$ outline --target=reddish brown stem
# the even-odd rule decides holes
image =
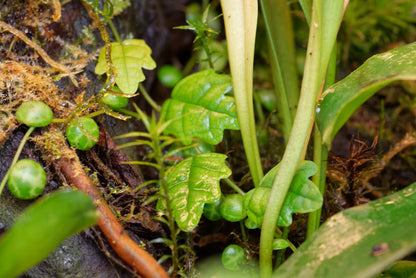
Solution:
[[[68,182],[89,195],[93,200],[100,214],[98,220],[98,225],[113,249],[120,257],[122,259],[132,267],[141,275],[144,277],[169,277],[165,270],[159,265],[153,257],[139,246],[128,236],[126,232],[119,223],[104,200],[83,169],[81,163],[76,159],[71,159],[63,158],[60,162],[60,168]]]

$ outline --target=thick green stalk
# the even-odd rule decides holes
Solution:
[[[313,180],[314,184],[318,186],[320,191],[323,196],[325,192],[326,177],[326,173],[328,153],[328,149],[323,145],[322,140],[321,134],[316,124],[315,123],[314,136],[314,161],[318,167],[317,175],[314,175]],[[324,90],[335,82],[336,70],[336,44],[332,51],[325,80]],[[319,227],[322,208],[310,213],[308,216],[308,221],[306,237],[309,238]]]
[[[338,27],[342,17],[342,9],[347,1],[337,0],[315,0],[313,5],[312,16],[304,75],[298,108],[289,140],[273,185],[270,198],[265,212],[260,242],[260,271],[261,277],[269,277],[272,273],[272,247],[271,245],[276,227],[277,220],[299,162],[303,157],[303,150],[308,143],[310,134],[309,130],[314,120],[315,106],[317,98],[321,89],[329,60],[330,53],[334,45]]]
[[[255,186],[259,185],[260,181],[263,176],[262,166],[257,142],[253,103],[253,71],[254,49],[255,38],[257,22],[258,9],[256,0],[221,0],[221,4],[223,12],[231,72],[237,111],[244,146],[250,170]]]
[[[260,4],[265,23],[272,59],[271,65],[273,76],[273,82],[275,86],[279,116],[283,125],[283,132],[286,143],[289,137],[296,111],[296,107],[299,99],[299,82],[297,72],[294,37],[290,9],[286,0],[260,0]]]

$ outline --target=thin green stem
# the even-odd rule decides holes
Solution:
[[[112,30],[114,36],[117,42],[121,43],[121,40],[117,30],[116,29],[111,19],[109,19],[108,22],[109,25],[111,30]]]
[[[8,170],[2,180],[0,184],[0,196],[2,192],[7,181],[11,171],[13,167],[16,163],[17,162],[22,151],[24,146],[32,132],[34,131],[35,127],[30,127],[25,134],[20,143],[10,166]]]
[[[166,179],[167,179],[167,175],[164,163],[162,149],[160,145],[159,135],[155,129],[151,130],[147,130],[152,134],[152,140],[154,147],[153,149],[154,153],[154,158],[157,164],[159,169],[160,183],[162,194],[165,198],[166,214],[167,221],[169,225],[170,233],[170,237],[172,242],[172,246],[170,246],[172,253],[172,257],[171,276],[176,278],[177,271],[179,267],[178,240],[177,242],[177,231],[173,215],[173,211],[171,206],[168,185]]]
[[[224,178],[224,181],[233,189],[238,193],[243,196],[245,195],[245,192],[238,187],[235,183],[228,178]]]
[[[314,184],[318,186],[323,197],[325,192],[326,176],[326,169],[328,154],[328,150],[323,144],[321,134],[319,130],[317,125],[315,125],[314,134],[314,161],[318,167],[317,175],[314,175],[313,180]],[[331,55],[326,75],[325,81],[324,90],[330,86],[335,82],[336,70],[336,45],[334,45]],[[308,217],[307,231],[306,234],[307,239],[319,228],[320,224],[320,220],[322,208],[310,213]]]
[[[154,109],[158,112],[162,111],[161,110],[161,106],[158,105],[150,96],[147,91],[141,83],[139,83],[139,89],[143,96],[146,100],[152,107]]]
[[[247,238],[246,231],[244,223],[244,221],[240,221],[240,227],[242,235],[242,240],[245,242],[247,242]]]
[[[281,265],[284,260],[285,251],[287,250],[283,249],[280,249],[282,250],[278,250],[277,257],[276,255],[275,268],[276,268]],[[282,233],[281,238],[287,240],[289,231],[290,230],[289,227],[284,227]]]

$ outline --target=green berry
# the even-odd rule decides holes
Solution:
[[[42,193],[44,188],[46,184],[47,177],[45,172],[42,166],[38,163],[32,160],[28,159],[22,159],[17,162],[12,169],[8,178],[8,186],[10,190],[17,198],[24,199],[30,199],[38,197]]]
[[[72,146],[81,150],[87,150],[93,147],[97,143],[99,136],[99,127],[93,119],[86,117],[80,117],[69,124],[66,130],[66,136],[69,142]]]
[[[51,123],[53,117],[53,113],[50,107],[44,103],[40,101],[29,101],[24,103],[17,109],[16,114],[16,118],[19,122],[24,124],[30,127],[41,127],[46,126]]]
[[[126,106],[128,104],[129,98],[111,94],[108,94],[104,96],[102,100],[103,103],[106,104],[111,108],[122,108]]]
[[[226,196],[223,200],[220,206],[220,212],[224,219],[231,222],[235,222],[243,220],[247,215],[246,211],[243,205],[243,196],[239,194],[233,194]]]
[[[241,246],[233,244],[227,246],[223,252],[222,255],[222,262],[223,266],[229,270],[235,271],[241,269],[241,265],[245,264],[247,260],[246,257],[244,250]]]
[[[212,221],[216,221],[221,219],[222,217],[220,210],[221,199],[219,199],[214,202],[215,203],[205,203],[203,212],[206,218]]]
[[[172,65],[163,65],[158,71],[158,77],[161,83],[167,87],[173,88],[182,78],[182,74],[181,73],[177,68]]]

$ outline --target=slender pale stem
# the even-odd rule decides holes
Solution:
[[[147,91],[142,84],[143,83],[139,83],[139,89],[141,93],[146,100],[152,107],[154,109],[159,112],[161,111],[161,107],[151,98]]]
[[[230,64],[234,93],[236,101],[237,112],[244,146],[250,170],[255,186],[258,186],[263,175],[262,165],[261,163],[257,140],[253,104],[253,71],[254,47],[258,13],[257,0],[221,0],[221,5],[223,11]]]
[[[325,192],[326,174],[326,169],[328,154],[328,150],[323,144],[321,134],[316,124],[315,126],[314,135],[314,161],[318,167],[317,174],[313,178],[314,184],[318,186],[320,191],[323,196]],[[326,75],[324,89],[330,86],[335,82],[336,70],[336,44],[332,51]],[[308,217],[308,221],[306,237],[309,238],[319,227],[322,208],[310,213]]]
[[[16,163],[17,162],[22,151],[24,146],[32,132],[34,131],[35,127],[30,127],[22,139],[16,152],[12,162],[8,170],[2,180],[0,184],[0,196],[6,183],[11,171],[13,167]]]
[[[261,277],[270,277],[273,268],[272,261],[272,247],[270,243],[273,239],[276,223],[284,201],[299,162],[302,158],[303,150],[309,139],[309,127],[313,121],[315,109],[315,102],[321,87],[322,78],[319,74],[321,57],[320,52],[320,42],[318,36],[318,24],[311,24],[309,40],[303,83],[298,109],[287,147],[281,162],[280,167],[275,179],[267,208],[265,212],[260,242],[260,271]]]

